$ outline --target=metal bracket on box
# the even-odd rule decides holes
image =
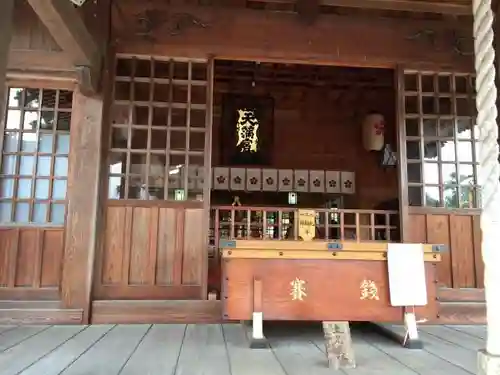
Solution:
[[[440,245],[432,245],[432,252],[441,253],[448,251],[447,246],[443,244],[438,244]]]
[[[333,242],[327,244],[327,249],[330,250],[341,250],[343,249],[343,245],[341,243]]]
[[[229,248],[234,249],[236,246],[236,241],[232,240],[221,240],[219,244],[219,246],[221,249],[225,249]]]

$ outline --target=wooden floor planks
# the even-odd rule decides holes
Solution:
[[[269,349],[249,350],[247,335],[248,327],[237,324],[217,325],[191,325],[173,324],[169,325],[117,325],[67,326],[22,326],[18,327],[0,326],[0,375],[9,375],[210,375],[327,375],[332,373],[327,364],[321,330],[318,325],[307,329],[292,327],[265,329],[271,344]],[[467,375],[476,373],[476,352],[485,345],[486,330],[484,326],[424,326],[419,330],[425,345],[424,350],[408,350],[366,328],[352,329],[358,368],[336,372],[343,375]]]
[[[35,363],[23,371],[21,375],[59,375],[85,353],[108,333],[113,326],[111,325],[101,325],[97,326],[88,326],[77,335],[65,342],[59,347],[52,351],[48,351],[46,355]]]
[[[83,330],[84,326],[62,326],[58,327],[51,327],[9,349],[4,351],[0,357],[0,367],[2,375],[15,375],[27,368],[45,356],[46,354],[60,346]]]
[[[132,375],[139,374],[143,375],[152,374],[175,374],[181,348],[184,338],[187,326],[178,324],[170,325],[156,325],[152,326],[137,348],[134,354],[128,361],[119,375]]]
[[[382,352],[395,359],[419,374],[432,375],[446,375],[450,374],[457,375],[467,375],[470,373],[463,369],[430,353],[428,347],[423,350],[408,350],[397,345],[392,345],[388,344],[386,339],[375,334],[365,335],[365,339]]]
[[[253,375],[257,374],[268,375],[287,375],[271,350],[267,350],[257,349],[253,350],[249,349],[249,343],[247,337],[247,327],[234,324],[223,326],[223,331],[226,344],[229,362],[232,375]]]
[[[230,375],[230,368],[228,362],[227,354],[221,327],[220,325],[207,325],[201,324],[199,325],[188,325],[185,334],[175,374],[182,375],[192,375],[196,374],[211,375]]]

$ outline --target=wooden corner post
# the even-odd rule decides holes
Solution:
[[[62,301],[65,308],[83,309],[82,323],[86,324],[89,322],[96,241],[99,228],[97,227],[100,177],[102,127],[103,123],[103,99],[99,97],[84,96],[78,88],[74,95],[71,125],[68,183],[68,206],[62,278]]]

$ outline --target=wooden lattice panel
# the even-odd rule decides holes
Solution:
[[[425,72],[405,71],[404,76],[404,91],[402,99],[404,126],[405,149],[407,158],[408,196],[410,205],[455,208],[474,208],[479,206],[479,188],[477,184],[477,143],[479,134],[475,122],[476,111],[475,104],[474,77],[466,74]]]
[[[201,199],[205,185],[209,180],[204,177],[210,169],[206,157],[209,117],[208,111],[211,93],[209,84],[210,64],[204,60],[187,60],[183,59],[119,56],[117,60],[114,90],[114,103],[112,123],[112,136],[109,158],[109,199],[158,199],[162,200],[175,199]]]

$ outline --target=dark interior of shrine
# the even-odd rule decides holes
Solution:
[[[252,170],[260,169],[286,171],[326,171],[344,171],[353,173],[354,189],[347,194],[329,193],[327,189],[299,189],[296,193],[295,207],[326,208],[329,201],[341,199],[343,208],[372,208],[384,202],[397,198],[397,172],[396,167],[384,165],[382,152],[367,151],[363,146],[362,135],[362,123],[367,115],[374,112],[382,115],[385,123],[384,142],[396,150],[396,134],[395,127],[396,109],[394,74],[392,70],[341,67],[217,60],[215,66],[212,155],[212,166]],[[232,205],[236,194],[243,206],[290,206],[289,189],[244,188],[240,190],[218,189],[215,182],[212,186],[211,205]],[[261,118],[257,132],[258,155],[243,159],[237,145],[236,126],[237,119],[226,114],[232,111],[236,113],[238,105],[255,107]],[[259,181],[263,186],[266,181]]]

